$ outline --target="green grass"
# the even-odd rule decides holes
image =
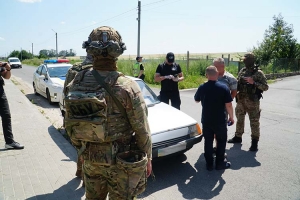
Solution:
[[[205,76],[205,71],[206,67],[212,64],[211,60],[199,59],[190,60],[188,70],[187,67],[187,61],[185,60],[178,61],[177,63],[180,64],[185,79],[179,83],[179,89],[183,89],[196,88],[201,84],[207,80]],[[157,66],[161,63],[166,59],[162,56],[160,57],[151,59],[147,59],[143,64],[145,67],[145,82],[152,87],[160,87],[160,83],[154,82],[154,77]],[[133,60],[126,58],[122,58],[117,61],[118,71],[119,71],[126,75],[133,76],[132,69],[133,65],[135,64],[135,60]],[[24,64],[35,66],[39,66],[45,59],[41,59],[33,58],[35,59],[24,60],[23,63]],[[226,66],[226,70],[233,74],[236,77],[238,73],[238,67],[234,65],[229,65],[231,66]],[[272,66],[273,65],[269,65],[262,68],[265,74],[273,73]],[[71,64],[82,61],[77,58],[73,59],[69,58]],[[277,69],[276,72],[284,72],[284,69]]]

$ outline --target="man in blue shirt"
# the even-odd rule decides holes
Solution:
[[[217,143],[216,158],[216,169],[219,170],[226,169],[230,167],[230,163],[226,161],[224,157],[226,145],[227,137],[227,122],[234,124],[233,110],[232,103],[232,98],[229,90],[226,85],[222,84],[218,81],[218,72],[216,66],[209,66],[206,70],[206,75],[209,81],[199,86],[194,98],[197,103],[201,101],[202,107],[202,116],[201,121],[203,128],[203,135],[205,139],[204,146],[204,155],[206,160],[206,164],[207,170],[211,171],[213,168],[213,147],[214,133],[216,136]],[[226,114],[225,107],[229,117],[228,122]]]

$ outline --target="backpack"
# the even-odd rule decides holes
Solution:
[[[97,143],[110,142],[129,135],[132,130],[127,120],[122,113],[109,114],[107,99],[112,107],[111,101],[113,101],[111,97],[108,93],[95,79],[91,72],[93,69],[87,69],[79,72],[75,77],[72,83],[68,85],[68,92],[65,98],[66,115],[65,116],[65,128],[67,133],[71,139],[89,142]],[[110,72],[106,78],[111,83],[115,83],[120,75],[118,72]]]

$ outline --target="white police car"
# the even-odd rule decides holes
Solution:
[[[157,97],[155,93],[140,79],[132,77],[129,77],[137,82],[140,87],[144,98],[148,108],[148,119],[152,137],[152,154],[153,158],[162,157],[173,154],[180,154],[192,148],[194,144],[201,142],[202,138],[202,131],[200,126],[197,121],[183,112],[167,104],[160,102]],[[63,116],[65,111],[64,106],[64,100],[60,99],[60,108]]]
[[[65,59],[59,59],[55,60],[45,60],[43,64],[40,65],[34,73],[33,76],[33,86],[34,92],[35,94],[39,94],[47,98],[48,102],[51,104],[54,102],[58,102],[60,101],[67,72],[72,65],[73,64],[69,64],[69,60]]]

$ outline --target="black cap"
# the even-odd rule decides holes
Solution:
[[[166,55],[166,58],[169,63],[173,63],[175,59],[175,57],[174,53],[170,52]]]
[[[138,60],[140,58],[144,58],[142,56],[138,56],[137,58],[136,56],[136,60]]]

